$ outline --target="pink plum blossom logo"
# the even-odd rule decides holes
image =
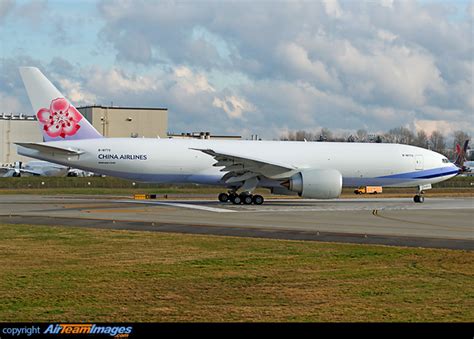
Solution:
[[[52,100],[49,109],[45,108],[40,109],[37,114],[38,120],[44,125],[43,128],[46,134],[53,138],[59,137],[64,138],[76,134],[80,127],[79,122],[82,118],[82,115],[71,105],[68,102],[65,98],[59,98]]]

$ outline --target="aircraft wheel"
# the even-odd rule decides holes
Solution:
[[[417,203],[423,203],[424,201],[424,196],[420,195],[415,195],[414,198],[414,202]]]
[[[245,205],[249,205],[252,204],[253,200],[253,196],[249,194],[244,194],[242,195],[241,196],[242,201]]]
[[[225,202],[229,201],[229,195],[226,193],[220,193],[218,196],[218,200],[223,203],[227,203]]]
[[[232,203],[237,205],[240,204],[241,204],[242,200],[240,196],[239,195],[235,195],[232,201]]]
[[[260,205],[263,204],[264,200],[263,196],[259,195],[254,195],[252,199],[254,204],[256,205]]]

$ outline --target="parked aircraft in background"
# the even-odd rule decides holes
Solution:
[[[463,165],[463,173],[469,176],[473,176],[474,174],[473,170],[474,168],[474,161],[465,161]]]
[[[24,164],[21,162],[15,162],[13,167],[2,167],[0,170],[4,173],[3,177],[20,177],[24,175],[29,176],[66,176],[69,169],[69,167],[49,162],[43,161],[31,161]]]
[[[70,176],[79,177],[92,176],[93,173],[77,169],[73,169],[69,167],[45,161],[30,161],[24,164],[21,162],[16,162],[11,166],[4,166],[0,167],[0,177],[10,177],[33,176],[44,176],[53,177]]]
[[[442,155],[422,148],[399,144],[268,141],[122,138],[105,138],[93,127],[37,68],[27,67],[19,69],[46,143],[17,143],[19,154],[97,173],[147,182],[168,183],[191,183],[220,185],[229,189],[218,196],[221,202],[231,201],[235,204],[263,204],[263,196],[252,194],[257,187],[267,188],[278,194],[297,194],[306,198],[330,199],[339,197],[343,186],[357,187],[368,186],[417,187],[417,193],[414,198],[414,202],[424,202],[423,192],[433,184],[451,178],[459,173],[459,168]]]

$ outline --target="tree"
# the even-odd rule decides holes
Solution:
[[[311,141],[315,138],[314,137],[313,133],[301,130],[300,130],[296,132],[295,139],[297,141],[305,141],[303,140]]]
[[[428,136],[424,130],[419,130],[415,138],[413,145],[424,148],[429,148],[430,141],[429,140]]]
[[[379,135],[377,135],[374,140],[376,144],[377,143],[382,143],[383,141],[383,137]]]
[[[408,128],[402,126],[400,127],[394,128],[390,130],[389,130],[388,134],[391,136],[392,142],[396,143],[405,144],[413,144],[414,138],[415,138],[413,134]]]
[[[332,132],[327,128],[323,127],[321,130],[319,138],[319,141],[331,141],[333,138]]]
[[[356,133],[357,141],[360,142],[367,142],[368,140],[368,134],[367,130],[363,129],[358,129]]]
[[[280,137],[280,140],[291,141],[303,141],[305,140],[310,141],[314,140],[314,134],[303,130],[300,130],[295,132],[291,131],[290,130],[287,134]]]
[[[446,150],[446,145],[445,138],[441,132],[436,130],[437,131],[433,131],[430,137],[430,139],[431,149],[436,152],[445,154],[444,153]]]
[[[466,140],[470,140],[470,136],[468,134],[461,130],[458,130],[454,132],[454,142],[453,149],[455,149],[457,144],[459,144],[462,148],[463,146],[463,145]]]

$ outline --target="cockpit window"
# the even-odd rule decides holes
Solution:
[[[443,158],[442,161],[444,163],[449,163],[449,160],[447,158]]]

